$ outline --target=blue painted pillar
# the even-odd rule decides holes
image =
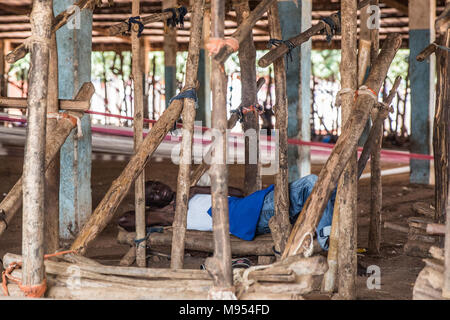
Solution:
[[[311,99],[310,94],[311,56],[311,39],[309,41],[292,50],[292,55],[293,61],[288,60],[286,69],[288,107],[288,138],[292,138],[310,141],[310,103]],[[278,6],[283,40],[286,40],[302,32],[311,26],[311,20],[312,0],[286,0],[278,2]],[[309,147],[289,145],[288,150],[289,180],[291,182],[310,173],[310,154]]]
[[[91,128],[89,115],[85,115],[81,120],[83,137],[78,139],[74,129],[61,149],[60,164],[60,191],[59,195],[60,203],[60,236],[63,243],[73,240],[92,212],[91,183]],[[92,10],[83,10],[77,16],[69,28],[67,24],[57,31],[58,59],[59,93],[59,99],[70,99],[74,98],[82,84],[91,80],[92,19]],[[55,15],[73,5],[74,0],[55,0],[54,5]]]
[[[409,61],[410,65],[411,111],[411,142],[410,151],[413,153],[430,154],[432,150],[432,128],[434,109],[434,95],[435,87],[434,83],[435,69],[435,59],[433,54],[428,61],[418,62],[416,59],[417,54],[421,51],[434,40],[434,29],[433,25],[435,20],[435,0],[411,0],[408,5],[409,9],[409,39],[410,57]],[[433,173],[431,172],[430,161],[426,160],[410,159],[410,183],[429,184],[433,179]]]

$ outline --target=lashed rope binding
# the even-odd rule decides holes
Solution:
[[[47,114],[47,118],[50,119],[58,119],[56,120],[66,119],[70,120],[73,124],[77,126],[77,136],[78,138],[82,138],[83,136],[81,120],[79,117],[72,115],[67,114],[69,113],[50,112],[48,113]]]
[[[137,17],[130,17],[127,22],[128,26],[128,28],[127,32],[129,33],[131,30],[133,24],[137,24],[139,28],[138,31],[137,37],[139,37],[141,36],[143,31],[145,27],[143,23],[141,21],[141,17],[139,16],[135,16]]]
[[[295,47],[295,45],[289,40],[284,40],[272,38],[268,40],[267,48],[271,48],[273,46],[277,47],[281,45],[282,44],[286,45],[288,49],[288,51],[286,54],[286,66],[288,70],[288,63],[293,61],[292,52],[292,51]],[[289,61],[288,59],[289,57]]]
[[[321,18],[321,20],[326,28],[321,31],[321,34],[325,34],[326,35],[326,39],[328,43],[331,43],[332,37],[338,33],[341,32],[341,15],[340,11],[338,12],[333,14],[328,17],[325,17]]]
[[[9,296],[9,291],[7,285],[9,280],[17,284],[20,290],[24,293],[26,297],[35,298],[39,298],[43,297],[47,289],[47,284],[45,276],[41,284],[30,286],[23,285],[20,279],[12,276],[12,272],[16,269],[22,268],[22,262],[12,262],[6,269],[6,270],[2,272],[2,287],[4,296]],[[44,260],[54,257],[71,253],[75,253],[75,250],[64,251],[58,252],[51,254],[44,255]]]

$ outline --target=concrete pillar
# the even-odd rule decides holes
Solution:
[[[301,139],[301,140],[310,141],[310,116],[311,108],[310,103],[311,99],[310,95],[311,55],[311,39],[309,41],[292,50],[293,61],[288,60],[286,68],[288,107],[288,138]],[[283,40],[286,40],[302,32],[311,26],[311,20],[312,0],[279,0],[278,5]],[[289,180],[291,182],[303,176],[310,174],[311,169],[310,164],[310,154],[309,147],[289,145],[288,150]]]
[[[205,13],[203,23],[203,38],[202,45],[200,49],[199,63],[198,74],[198,80],[200,83],[200,87],[197,92],[198,100],[198,108],[196,114],[196,121],[202,121],[202,126],[211,127],[211,94],[210,77],[211,69],[210,58],[207,51],[205,49],[205,44],[208,41],[210,32],[210,11],[205,9]]]
[[[409,39],[410,57],[409,61],[410,65],[411,111],[411,140],[410,153],[430,154],[432,151],[432,124],[434,112],[435,86],[434,82],[435,76],[435,56],[433,55],[427,60],[419,63],[416,59],[417,54],[421,51],[435,39],[434,28],[436,5],[435,0],[411,0],[408,5],[409,11]],[[433,179],[433,173],[431,170],[430,161],[426,160],[410,159],[410,183],[429,184]]]
[[[177,46],[177,42],[176,38],[177,34],[177,28],[168,27],[168,31],[164,35],[164,42],[163,46],[164,54],[164,60],[165,66],[164,71],[165,87],[166,109],[168,106],[169,100],[176,95],[177,84],[176,77],[176,66]],[[162,2],[163,9],[173,8],[177,7],[177,0],[166,0]]]
[[[75,129],[69,136],[61,149],[60,164],[60,192],[59,196],[60,218],[60,237],[63,242],[72,241],[92,212],[91,184],[91,133],[90,116],[86,115],[81,119],[83,138],[77,138]],[[57,31],[58,61],[59,93],[59,99],[72,99],[77,93],[82,84],[91,80],[92,19],[92,10],[86,9],[75,15],[75,20]],[[54,10],[56,15],[74,4],[74,0],[61,0],[54,2]]]

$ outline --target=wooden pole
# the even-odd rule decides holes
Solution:
[[[177,40],[177,28],[165,24],[164,29],[164,40],[163,44],[164,58],[164,70],[165,88],[166,106],[168,106],[169,99],[175,95],[177,90],[176,67],[176,60],[178,47]],[[163,9],[174,8],[177,4],[177,0],[167,0],[162,2]]]
[[[57,154],[71,132],[77,125],[77,120],[66,113],[62,114],[63,118],[57,122],[57,125],[51,135],[46,135],[46,141],[45,168],[48,168],[50,164]],[[10,223],[16,213],[22,205],[22,197],[23,175],[16,183],[0,204],[0,211],[4,212],[6,216],[6,223],[0,219],[0,237],[7,228],[7,223]],[[90,100],[94,92],[94,86],[90,83],[85,83],[78,93],[75,99]],[[82,117],[83,113],[72,113],[78,118]]]
[[[46,185],[45,194],[45,252],[52,253],[59,249],[59,181],[60,177],[59,152],[57,152],[54,159],[49,165],[45,174]],[[56,34],[52,34],[50,50],[50,61],[53,62],[49,64],[48,81],[47,104],[47,113],[59,113],[58,86],[58,59],[56,38]],[[54,118],[48,118],[46,126],[46,137],[52,135],[56,129],[58,120]]]
[[[32,34],[32,42],[30,40],[31,60],[28,101],[29,107],[23,175],[23,227],[22,234],[23,272],[22,283],[29,296],[39,297],[45,290],[44,266],[43,262],[44,248],[44,206],[45,200],[43,191],[45,187],[45,136],[48,80],[49,52],[51,37],[52,1],[34,0],[30,18]]]
[[[180,153],[180,159],[177,186],[175,215],[173,224],[172,225],[174,230],[173,235],[171,255],[171,269],[183,269],[185,241],[185,237],[187,222],[187,216],[190,186],[190,176],[192,157],[192,141],[194,132],[195,110],[195,100],[188,98],[184,100],[184,104],[182,116],[183,118],[182,139]],[[186,75],[191,74],[197,74],[198,70],[203,23],[204,4],[204,0],[195,0],[191,17],[191,34],[189,48],[190,53],[189,58],[191,63],[188,63],[186,67]],[[191,88],[196,88],[196,79],[187,76],[185,86]]]
[[[144,139],[139,149],[131,159],[118,178],[112,184],[107,192],[82,229],[72,245],[71,249],[85,254],[88,244],[93,241],[106,226],[113,216],[121,202],[129,190],[132,184],[140,173],[144,168],[153,153],[163,140],[166,135],[173,127],[173,125],[180,116],[183,106],[183,101],[175,99],[164,112]],[[192,83],[196,82],[197,73],[186,73],[186,83]],[[195,52],[188,52],[187,67],[194,62],[192,56]],[[183,91],[189,88],[185,87]]]
[[[375,98],[366,93],[357,97],[352,113],[342,128],[342,132],[325,165],[321,171],[318,179],[297,220],[289,237],[288,242],[283,257],[305,252],[306,248],[306,255],[310,251],[311,245],[310,241],[321,214],[325,208],[333,190],[336,186],[339,178],[348,161],[354,153],[359,138],[363,130],[371,109],[375,103]],[[399,34],[390,34],[383,43],[383,47],[378,57],[376,62],[369,75],[365,84],[375,92],[378,92],[385,77],[391,62],[401,44],[401,39]]]
[[[141,58],[141,43],[138,35],[139,27],[134,23],[132,30],[132,73],[133,79],[134,97],[133,101],[134,105],[134,120],[133,124],[134,132],[134,152],[137,153],[143,141],[143,114],[144,110],[143,101],[144,92],[143,87],[143,64]],[[134,187],[135,197],[135,214],[136,235],[137,239],[144,239],[146,235],[145,208],[145,171],[143,170],[136,179]],[[146,241],[144,240],[137,245],[136,252],[136,262],[139,267],[146,267]],[[132,0],[132,16],[135,17],[140,15],[140,0]]]
[[[374,146],[371,152],[371,189],[370,212],[370,222],[368,240],[368,253],[375,255],[380,255],[381,237],[381,221],[382,199],[381,163],[380,154],[384,129],[383,125],[376,127],[378,131],[374,133],[376,138]],[[370,30],[371,42],[371,51],[370,55],[371,65],[376,61],[379,49],[379,33],[377,28]],[[377,108],[373,108],[371,116],[374,123],[378,112]],[[378,5],[378,0],[374,0],[373,5]]]
[[[5,53],[5,40],[1,39],[0,42],[0,96],[7,96],[6,88],[7,84],[6,78]]]
[[[338,271],[339,276],[338,283],[338,292],[341,299],[351,300],[356,298],[356,278],[357,258],[356,254],[357,240],[357,154],[355,149],[350,156],[348,163],[341,176],[339,181],[336,198],[339,210],[339,226]],[[342,32],[341,41],[341,62],[340,66],[341,78],[341,88],[349,88],[354,92],[357,87],[357,8],[355,0],[341,0],[341,28]],[[341,111],[343,124],[345,124],[351,117],[355,94],[351,93],[342,95],[342,102]]]
[[[244,115],[244,120],[242,126],[245,139],[245,162],[244,185],[244,193],[248,195],[261,189],[260,163],[259,158],[259,139],[260,135],[259,124],[259,118],[257,112],[249,112]],[[241,44],[238,53],[240,67],[241,83],[241,99],[243,107],[248,107],[257,104],[256,65],[256,52],[252,32],[249,32]],[[233,4],[236,14],[238,25],[242,24],[250,14],[250,8],[247,0],[234,0]]]
[[[288,106],[286,88],[286,75],[285,62],[284,58],[279,58],[274,63],[275,97],[276,95],[275,112],[276,123],[275,128],[278,135],[278,141],[279,148],[277,153],[278,163],[278,170],[275,179],[275,196],[274,200],[275,206],[275,216],[269,221],[269,225],[275,245],[275,249],[279,252],[283,252],[291,229],[291,225],[289,219],[289,195],[287,145],[288,110]],[[278,4],[274,3],[270,8],[268,15],[269,28],[271,37],[277,39],[281,38],[281,29],[278,11]]]
[[[450,180],[450,168],[449,164],[450,150],[450,132],[449,134],[450,113],[449,109],[450,105],[450,87],[449,83],[450,71],[450,54],[448,50],[443,50],[441,47],[437,52],[436,57],[438,72],[436,107],[435,130],[435,135],[434,139],[439,139],[441,144],[438,148],[438,141],[434,143],[439,151],[435,150],[435,160],[438,156],[441,160],[441,166],[435,166],[436,172],[442,170],[440,175],[447,178],[441,178],[441,183],[446,181],[447,202],[441,198],[446,195],[439,191],[441,206],[445,206],[446,211],[444,215],[436,205],[436,217],[439,222],[445,222],[446,227],[444,245],[445,250],[444,255],[444,277],[442,295],[445,298],[450,299],[450,205],[450,188],[449,184]],[[450,0],[447,0],[445,10],[438,18],[435,26],[437,34],[439,34],[440,45],[449,48],[450,44]],[[436,196],[439,193],[436,188]],[[437,188],[438,182],[436,179],[436,186]],[[444,185],[440,186],[445,190]],[[439,131],[441,135],[436,134]]]
[[[234,291],[232,287],[233,283],[231,263],[231,252],[229,231],[228,194],[228,172],[226,164],[226,143],[227,139],[226,134],[227,125],[226,112],[226,77],[223,64],[212,58],[212,64],[211,83],[213,98],[212,121],[212,129],[215,139],[219,139],[218,147],[213,150],[210,169],[209,172],[211,179],[212,211],[214,244],[214,255],[206,260],[205,264],[208,271],[212,274],[214,281],[214,286],[211,291],[211,298],[216,299],[222,299],[224,295]],[[211,38],[224,38],[225,5],[225,1],[221,0],[211,0]]]

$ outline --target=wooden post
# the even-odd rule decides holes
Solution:
[[[190,176],[192,157],[192,144],[194,131],[195,111],[195,100],[186,97],[184,104],[182,115],[183,119],[182,138],[180,153],[180,159],[177,186],[176,203],[174,221],[172,225],[174,230],[173,235],[171,254],[171,269],[183,269],[185,241],[185,237],[187,222],[187,216],[190,186]],[[203,23],[204,0],[195,0],[191,21],[189,52],[190,63],[186,64],[186,75],[198,73],[199,58]],[[196,78],[186,76],[186,81],[185,86],[188,88],[196,88]]]
[[[169,104],[169,100],[176,94],[177,86],[176,71],[177,43],[177,28],[168,26],[165,25],[165,30],[163,46],[164,56],[164,69],[165,89],[166,109]],[[167,0],[162,2],[163,9],[173,8],[177,7],[177,0]]]
[[[244,119],[242,127],[244,133],[245,145],[245,162],[244,185],[244,193],[248,195],[261,189],[260,163],[259,158],[259,118],[257,112],[249,112],[244,115]],[[256,75],[256,51],[251,31],[245,38],[241,44],[238,53],[241,77],[241,100],[244,107],[254,105],[258,102],[257,98]],[[233,4],[236,14],[238,26],[250,15],[250,10],[248,0],[234,0]]]
[[[214,286],[210,291],[212,299],[223,299],[228,293],[233,291],[232,287],[233,283],[231,263],[231,252],[229,231],[228,194],[228,172],[226,164],[226,131],[227,127],[226,110],[226,77],[223,64],[212,58],[212,87],[213,99],[212,122],[212,129],[215,139],[219,139],[218,147],[213,150],[209,174],[211,179],[212,210],[214,245],[214,255],[206,260],[205,264],[208,271],[212,274],[214,281]],[[224,38],[225,5],[225,1],[221,0],[211,0],[211,38]]]
[[[41,297],[45,291],[45,285],[43,257],[44,253],[44,216],[45,162],[45,136],[48,80],[49,52],[51,37],[52,1],[34,0],[30,19],[31,23],[32,37],[29,43],[31,51],[31,62],[28,101],[29,109],[23,175],[23,214],[22,245],[23,263],[22,284],[26,289],[28,296]]]
[[[450,135],[449,131],[450,115],[450,87],[449,83],[450,71],[450,54],[448,50],[437,49],[436,56],[438,74],[437,81],[437,93],[434,135],[435,157],[435,168],[436,174],[439,170],[439,181],[436,177],[436,212],[435,216],[437,221],[445,224],[446,231],[445,235],[444,246],[445,250],[444,255],[444,277],[442,295],[445,298],[450,299],[450,199],[450,188],[449,184],[450,178],[450,168],[449,164],[450,152]],[[444,12],[437,20],[435,26],[437,35],[439,36],[439,45],[450,48],[450,0],[447,0]],[[440,190],[446,190],[446,195]],[[446,211],[443,213],[444,207]],[[440,199],[438,203],[438,196]],[[446,201],[444,200],[447,195]]]
[[[339,298],[351,300],[356,298],[356,279],[357,257],[356,255],[357,243],[357,155],[356,150],[353,151],[339,181],[336,199],[339,210],[339,227],[338,272],[339,276],[338,285]],[[341,43],[341,62],[340,66],[341,78],[341,88],[350,88],[353,92],[357,87],[357,8],[355,0],[341,0],[341,28],[342,32]],[[350,120],[354,101],[354,94],[351,92],[346,94],[342,95],[342,102],[341,111],[343,125]]]
[[[144,94],[143,85],[143,62],[141,59],[141,43],[138,34],[139,29],[138,25],[134,24],[132,30],[131,39],[132,37],[132,72],[134,93],[134,97],[133,101],[134,105],[134,117],[133,121],[134,135],[134,152],[137,153],[143,141],[143,115],[144,111],[143,98]],[[146,235],[145,208],[145,171],[142,171],[136,179],[134,188],[135,194],[135,214],[136,235],[137,239],[143,239]],[[146,241],[144,240],[137,245],[136,252],[136,262],[139,267],[146,267]],[[139,0],[132,0],[132,16],[135,17],[140,15],[140,4]]]
[[[283,256],[284,257],[305,252],[306,255],[310,254],[312,246],[311,239],[316,226],[337,183],[340,176],[349,159],[353,156],[359,138],[366,122],[369,116],[370,110],[376,102],[374,97],[365,92],[363,95],[359,94],[356,100],[349,118],[344,125],[340,136],[327,161],[320,173],[318,179],[297,220],[289,237]],[[378,57],[376,62],[369,75],[365,84],[375,92],[378,92],[386,75],[391,62],[401,44],[401,39],[399,34],[390,34],[383,43],[383,47]]]
[[[59,162],[60,160],[59,153],[58,151],[54,159],[50,164],[46,172],[45,207],[45,252],[52,253],[59,249],[59,189],[60,169]],[[50,51],[50,60],[48,76],[47,109],[47,113],[52,114],[59,113],[58,86],[58,64],[56,35],[52,33]],[[54,135],[58,120],[54,118],[48,118],[46,126],[46,136]]]
[[[288,171],[287,141],[288,111],[286,87],[285,59],[281,57],[274,62],[274,69],[276,105],[275,110],[276,125],[275,126],[278,135],[279,145],[279,150],[277,150],[278,166],[278,170],[275,179],[275,196],[274,200],[275,206],[275,215],[269,222],[269,226],[271,230],[272,238],[274,239],[275,249],[279,252],[283,251],[291,229],[291,225],[289,219],[289,187],[288,180],[289,176]],[[276,3],[271,6],[268,15],[269,28],[271,38],[281,39],[281,29],[278,11],[278,4]]]
[[[56,156],[61,147],[64,143],[71,132],[77,126],[77,122],[76,118],[71,116],[67,113],[62,113],[63,119],[59,120],[56,127],[51,135],[46,135],[46,141],[45,168],[47,169]],[[0,204],[0,211],[3,211],[6,215],[6,222],[11,223],[12,219],[21,206],[22,204],[22,197],[23,175],[16,183]],[[90,83],[85,83],[80,90],[75,99],[86,100],[90,100],[94,92],[94,86]],[[4,221],[0,221],[0,237],[7,228],[7,226]],[[75,112],[72,114],[79,118],[82,117],[82,113]]]
[[[382,126],[377,128],[378,132],[376,132],[376,140],[374,143],[374,147],[371,152],[371,190],[370,213],[370,222],[368,240],[368,250],[369,254],[380,255],[381,238],[381,221],[382,199],[381,163],[380,157],[384,127]],[[379,49],[379,32],[378,28],[370,29],[371,43],[371,51],[370,56],[371,66],[376,60]],[[371,116],[374,123],[378,112],[377,108],[373,108]],[[370,4],[378,6],[378,0],[375,0]]]

